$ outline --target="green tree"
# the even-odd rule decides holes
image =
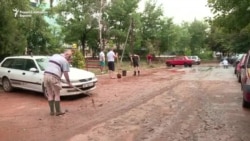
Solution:
[[[175,33],[177,34],[177,38],[176,45],[177,54],[186,55],[191,55],[190,46],[190,42],[191,38],[189,30],[189,23],[185,22],[183,23],[179,26],[177,26],[175,31],[176,31]]]
[[[27,40],[28,48],[32,50],[34,54],[48,54],[47,43],[49,43],[50,37],[49,39],[50,34],[52,34],[50,29],[48,28],[49,26],[43,18],[43,16],[39,15],[33,15],[31,19],[29,19],[29,23],[27,26],[28,29],[25,30],[27,31],[25,35],[27,36]]]
[[[159,32],[160,32],[160,34],[158,38],[160,39],[159,52],[160,53],[165,52],[163,53],[171,54],[175,54],[176,48],[176,44],[178,40],[177,37],[178,39],[177,35],[178,37],[177,30],[177,26],[173,24],[173,23],[172,19],[167,19],[167,18],[164,20],[162,20],[161,28]]]
[[[207,32],[208,26],[204,23],[200,21],[195,20],[190,24],[189,29],[190,36],[191,40],[190,38],[190,43],[189,47],[190,45],[191,54],[200,54],[206,47],[205,41],[207,36]]]
[[[0,56],[4,57],[4,56],[12,54],[23,54],[26,46],[27,45],[26,40],[26,38],[22,29],[23,28],[19,28],[23,25],[19,18],[14,16],[15,13],[14,13],[13,9],[28,9],[27,5],[29,1],[27,0],[23,1],[7,0],[0,0],[0,26]]]
[[[85,54],[86,44],[89,38],[89,36],[92,32],[96,32],[96,29],[98,29],[98,23],[97,19],[95,15],[98,11],[98,6],[97,1],[93,0],[71,0],[69,1],[60,1],[60,2],[56,8],[57,18],[58,24],[62,26],[62,32],[64,36],[64,40],[65,42],[70,44],[74,43],[78,43],[79,40],[80,42],[81,47],[82,45],[82,52],[85,57]],[[98,35],[97,37],[94,38],[98,38]]]
[[[135,32],[135,28],[138,25],[140,20],[138,20],[139,17],[137,13],[136,15],[136,10],[138,6],[139,0],[111,0],[111,2],[107,8],[106,12],[104,14],[104,20],[108,23],[106,24],[108,31],[108,32],[106,36],[108,39],[112,39],[116,46],[119,51],[121,47],[125,42],[129,31],[130,33],[130,41],[135,39],[131,39],[131,31]],[[131,26],[135,27],[132,30],[128,30],[132,28],[133,27]],[[130,46],[134,47],[134,43],[132,46],[130,43]]]
[[[212,10],[215,16],[212,20],[210,20],[211,27],[215,29],[218,28],[224,35],[223,40],[228,41],[230,41],[229,47],[232,48],[227,50],[232,50],[238,52],[244,51],[248,49],[250,44],[249,42],[250,38],[249,27],[250,19],[250,15],[249,0],[219,0],[221,1],[213,0],[208,0],[208,4],[209,6]],[[222,47],[223,46],[228,46],[228,42],[221,42]]]
[[[141,19],[142,25],[141,29],[143,42],[142,41],[142,46],[149,48],[152,46],[157,53],[159,53],[160,50],[163,51],[165,46],[164,43],[161,43],[160,38],[161,38],[161,34],[164,35],[161,31],[163,31],[163,29],[162,29],[163,27],[165,32],[166,27],[171,25],[171,22],[169,23],[162,20],[163,18],[163,11],[161,6],[157,6],[155,1],[150,0],[145,3],[145,8],[143,12],[141,14]],[[159,48],[160,44],[162,46]],[[167,24],[167,26],[164,25]]]

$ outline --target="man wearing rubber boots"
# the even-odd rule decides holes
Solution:
[[[71,50],[67,50],[62,54],[55,54],[52,56],[51,56],[49,60],[46,69],[45,67],[44,80],[45,92],[48,98],[48,101],[50,109],[50,115],[55,115],[57,116],[65,114],[65,112],[62,112],[60,106],[60,96],[61,84],[61,80],[62,74],[63,74],[69,86],[72,87],[72,85],[70,81],[68,72],[70,71],[70,65],[68,61],[70,60],[72,55],[72,51]],[[55,107],[56,111],[55,113],[54,109]]]
[[[138,72],[138,77],[140,75],[140,71],[139,66],[140,56],[136,54],[130,54],[130,56],[131,62],[134,68],[134,76],[136,76],[136,72]]]

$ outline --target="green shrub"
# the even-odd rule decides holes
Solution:
[[[212,51],[209,51],[199,54],[199,57],[204,60],[209,60],[213,59],[213,55]]]
[[[85,67],[85,59],[81,52],[77,50],[74,50],[73,59],[72,63],[73,67],[79,68],[82,69]]]

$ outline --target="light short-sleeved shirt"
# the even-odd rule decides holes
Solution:
[[[70,66],[68,62],[62,54],[55,54],[49,58],[49,61],[45,69],[45,73],[50,73],[55,75],[59,77],[60,79],[61,77],[64,71],[65,72],[69,72],[70,70]]]
[[[228,65],[228,62],[225,58],[222,63],[224,64],[222,65]]]
[[[105,61],[105,55],[103,51],[102,50],[99,54],[99,61]]]
[[[108,52],[107,55],[107,61],[110,62],[114,62],[115,60],[115,55],[114,50],[113,52],[112,50]]]

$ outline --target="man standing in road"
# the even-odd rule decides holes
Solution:
[[[108,68],[109,73],[109,77],[112,79],[116,78],[112,75],[115,75],[113,74],[115,69],[115,59],[117,58],[117,54],[115,54],[112,48],[108,50],[110,51],[107,53]]]
[[[229,64],[227,59],[223,59],[222,63],[224,68],[227,69]]]
[[[140,56],[136,54],[130,54],[130,58],[134,68],[134,76],[136,76],[136,72],[138,72],[138,77],[140,74],[139,66]]]
[[[105,55],[103,51],[103,50],[102,48],[100,54],[99,52],[99,57],[100,67],[101,73],[105,73],[103,72],[105,65]]]
[[[60,96],[61,84],[61,80],[62,74],[63,74],[69,86],[72,87],[72,85],[70,81],[68,72],[70,71],[70,66],[68,61],[70,60],[72,55],[72,51],[71,50],[67,50],[62,54],[55,54],[52,56],[51,56],[49,60],[46,69],[45,67],[44,79],[45,93],[47,94],[49,106],[50,108],[50,115],[55,115],[57,116],[65,114],[65,112],[62,112],[60,106]],[[54,108],[55,106],[56,111],[55,113]]]

